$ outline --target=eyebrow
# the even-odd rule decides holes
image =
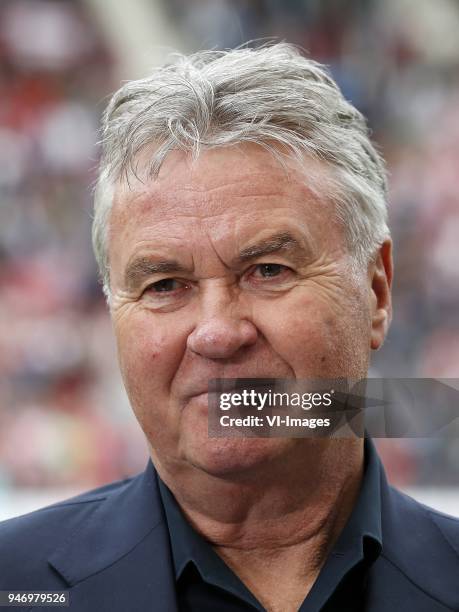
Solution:
[[[276,253],[280,251],[289,252],[294,256],[295,261],[302,262],[311,257],[311,248],[303,244],[299,241],[289,232],[281,232],[259,242],[245,248],[241,251],[236,259],[237,263],[246,263],[254,259],[270,254]]]
[[[232,263],[235,266],[249,262],[260,257],[282,251],[290,253],[294,261],[298,263],[304,263],[307,259],[311,257],[311,249],[306,246],[299,241],[289,232],[281,232],[247,247],[241,250]],[[139,286],[146,278],[156,274],[165,274],[190,273],[190,270],[179,263],[175,260],[156,260],[151,256],[143,256],[135,259],[127,265],[124,277],[124,285],[128,290],[132,290]]]

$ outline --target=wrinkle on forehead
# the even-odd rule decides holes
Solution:
[[[199,157],[193,160],[190,153],[179,151],[171,152],[166,158],[157,178],[149,178],[145,172],[139,171],[138,176],[131,175],[128,181],[118,182],[116,186],[115,203],[130,207],[134,205],[140,206],[159,201],[164,205],[164,196],[172,205],[183,204],[180,197],[195,194],[202,200],[203,196],[214,196],[228,189],[232,191],[232,197],[271,197],[282,196],[284,190],[296,186],[302,196],[321,200],[326,198],[327,177],[331,171],[326,164],[305,156],[303,165],[293,158],[287,158],[285,167],[269,152],[258,145],[247,143],[239,146],[203,150]],[[277,176],[275,185],[266,180],[267,174]],[[147,165],[148,160],[140,164],[140,168]]]

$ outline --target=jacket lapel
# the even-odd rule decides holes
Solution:
[[[62,577],[70,587],[70,604],[75,611],[90,612],[146,612],[176,612],[175,583],[167,528],[159,496],[156,473],[150,461],[144,473],[129,481],[119,489],[106,495],[105,499],[84,504],[84,510],[62,545],[50,556],[49,563]]]
[[[457,586],[457,557],[452,549],[441,535],[430,515],[430,510],[419,504],[409,497],[389,486],[384,471],[381,465],[381,505],[383,552],[373,565],[368,585],[366,609],[376,612],[385,612],[389,610],[416,610],[416,612],[442,612],[458,609]]]

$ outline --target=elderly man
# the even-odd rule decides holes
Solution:
[[[71,609],[84,612],[211,611],[370,611],[407,610],[433,612],[459,609],[458,521],[423,506],[389,487],[371,441],[357,438],[208,437],[208,382],[216,378],[365,378],[371,353],[382,345],[391,319],[392,254],[386,218],[386,178],[382,159],[371,144],[363,117],[343,96],[323,67],[301,56],[291,45],[278,44],[256,49],[197,53],[156,70],[149,78],[125,84],[113,97],[104,116],[102,164],[96,193],[93,239],[116,336],[121,372],[132,407],[148,441],[151,458],[145,473],[0,525],[0,589],[11,591],[68,591]]]

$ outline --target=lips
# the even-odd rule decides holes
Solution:
[[[189,398],[194,397],[209,393],[236,392],[253,389],[258,391],[267,390],[275,390],[279,385],[279,378],[262,376],[256,377],[249,377],[245,376],[240,378],[238,377],[231,378],[227,376],[223,378],[218,378],[216,377],[208,380],[219,382],[213,382],[209,392],[209,384],[193,389],[185,395]]]

